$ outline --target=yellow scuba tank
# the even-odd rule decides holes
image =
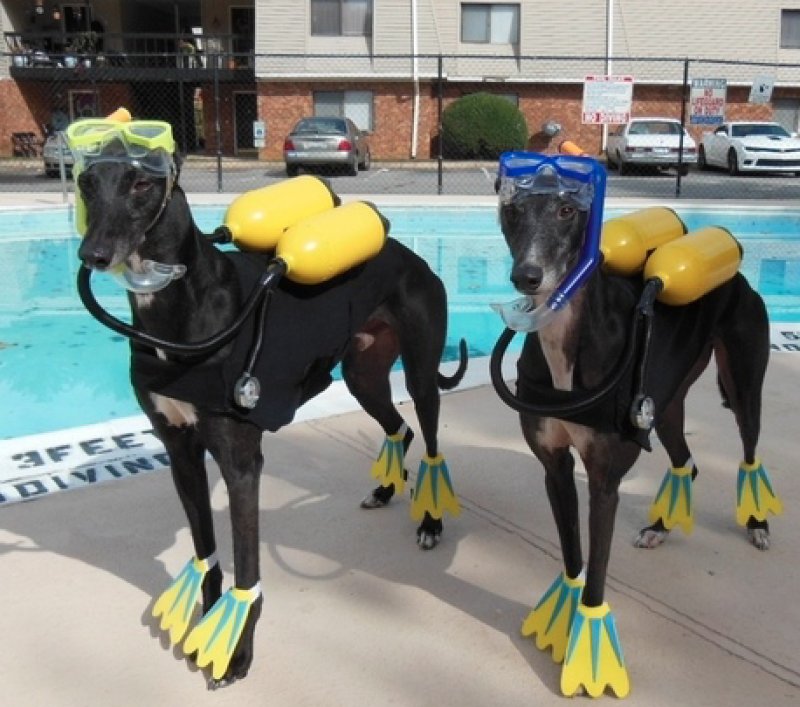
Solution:
[[[302,220],[338,206],[339,200],[324,181],[311,175],[303,175],[244,193],[238,197],[229,205],[224,218],[224,225],[235,245],[244,250],[272,250],[286,229]]]
[[[710,226],[692,232],[657,248],[647,260],[644,270],[645,281],[657,277],[664,285],[656,299],[670,305],[682,305],[690,303],[733,277],[739,269],[742,256],[741,246],[729,231],[723,227]]]
[[[302,284],[315,284],[326,281],[375,256],[384,245],[388,231],[388,224],[373,205],[365,202],[352,202],[305,219],[287,229],[277,243],[276,256],[285,262],[289,279]]]
[[[650,207],[619,217],[610,219],[603,224],[601,236],[600,247],[603,257],[603,269],[613,274],[627,276],[641,272],[648,255],[654,249],[685,234],[687,229],[679,216],[671,208],[661,207]]]

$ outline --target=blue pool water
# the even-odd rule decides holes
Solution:
[[[0,212],[0,385],[0,440],[139,414],[128,383],[127,341],[98,324],[86,312],[75,294],[77,240],[66,208]],[[412,208],[387,207],[382,209],[392,222],[392,235],[413,248],[440,274],[447,287],[450,305],[448,353],[454,355],[461,336],[469,341],[471,356],[488,355],[503,326],[488,304],[516,297],[508,282],[509,258],[492,208]],[[765,297],[773,322],[800,322],[800,212],[685,212],[678,210],[690,230],[706,225],[725,225],[745,245],[744,273]],[[125,295],[107,278],[95,277],[92,284],[100,301],[117,316],[127,316]],[[208,232],[219,224],[225,211],[223,206],[195,206],[192,210],[201,229]],[[619,214],[611,209],[606,217]]]

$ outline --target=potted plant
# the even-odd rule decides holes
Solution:
[[[98,33],[92,30],[89,30],[78,34],[74,37],[68,49],[72,53],[78,54],[82,59],[85,66],[91,66],[92,59],[96,53],[98,38]]]

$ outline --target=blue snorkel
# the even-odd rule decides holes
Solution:
[[[589,157],[566,155],[546,155],[530,152],[517,151],[501,154],[499,165],[500,199],[504,199],[504,190],[538,193],[554,192],[555,188],[589,209],[589,214],[584,239],[577,262],[543,304],[534,309],[532,297],[527,296],[506,304],[493,304],[492,308],[496,310],[510,329],[528,332],[535,331],[547,325],[558,312],[562,310],[574,294],[586,281],[601,261],[600,243],[606,182],[606,172],[599,162]],[[538,178],[546,175],[556,177],[545,180]]]

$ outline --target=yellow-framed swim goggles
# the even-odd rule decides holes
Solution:
[[[138,168],[158,176],[168,176],[174,174],[175,166],[173,157],[176,147],[170,124],[164,121],[140,120],[125,122],[108,118],[86,118],[74,122],[66,129],[66,140],[81,171],[96,162],[117,161],[127,162]]]

